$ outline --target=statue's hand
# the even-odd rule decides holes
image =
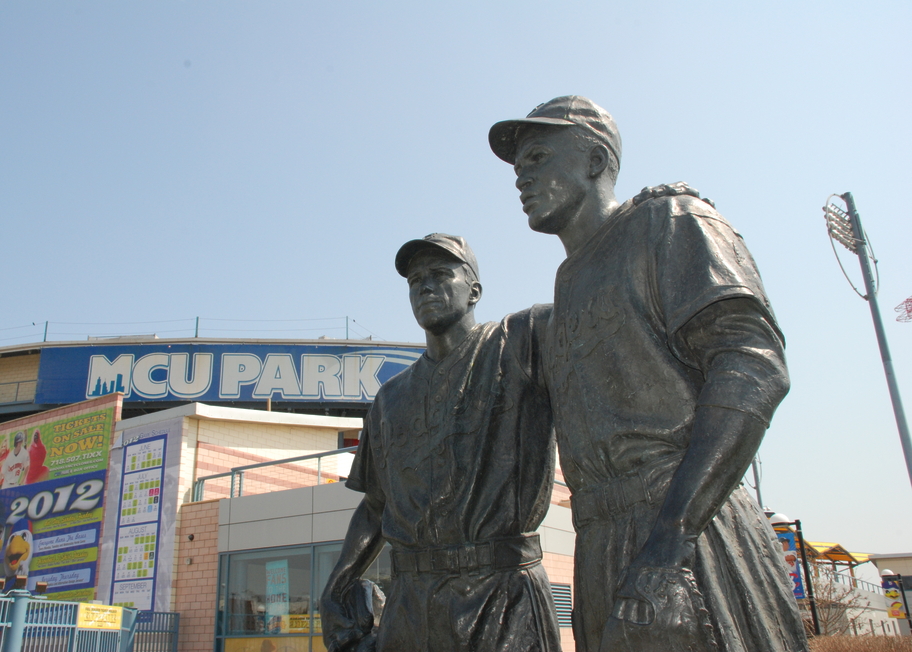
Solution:
[[[376,652],[377,639],[375,632],[371,632],[361,639],[361,640],[357,647],[355,652]]]
[[[324,593],[320,606],[324,641],[329,652],[370,652],[375,646],[372,632],[373,616],[362,604],[357,588],[361,585],[356,581],[344,594],[346,598],[341,601],[336,599],[328,592]]]
[[[361,639],[361,631],[350,617],[344,605],[324,594],[320,606],[320,612],[324,641],[329,652],[345,652],[350,649]]]
[[[603,629],[600,652],[644,652],[654,650],[666,652],[702,652],[717,649],[711,623],[691,571],[685,568],[631,567],[617,597],[614,611]]]

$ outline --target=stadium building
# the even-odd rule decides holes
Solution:
[[[344,340],[309,341],[118,338],[99,341],[31,344],[0,348],[0,458],[30,460],[18,478],[0,487],[0,504],[5,510],[4,542],[14,535],[29,541],[30,551],[20,567],[30,585],[47,581],[49,597],[125,605],[146,610],[178,612],[181,616],[179,649],[234,652],[272,650],[323,651],[318,598],[338,555],[351,515],[362,497],[344,486],[364,416],[380,385],[420,357],[424,346]],[[573,531],[566,488],[557,485],[548,516],[539,532],[559,614],[564,650],[573,650],[569,616],[572,603]],[[385,550],[366,575],[383,587],[389,582],[390,562]]]

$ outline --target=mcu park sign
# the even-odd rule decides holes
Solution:
[[[126,401],[235,401],[277,399],[303,401],[369,402],[373,400],[382,383],[407,367],[421,356],[423,349],[415,347],[344,345],[246,344],[157,344],[139,345],[107,345],[44,348],[41,353],[36,403],[53,404],[76,402],[118,391],[124,393]]]

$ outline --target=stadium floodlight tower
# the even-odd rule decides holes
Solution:
[[[863,298],[868,301],[880,350],[885,373],[910,481],[912,484],[912,443],[908,427],[876,298],[877,289],[871,259],[876,264],[871,248],[861,223],[852,194],[848,192],[841,195],[831,195],[823,209],[831,242],[836,254],[834,240],[859,257],[866,293],[862,295],[853,284],[853,289]],[[844,209],[832,202],[834,198],[841,198],[845,205]],[[843,267],[843,272],[851,285],[851,282]]]

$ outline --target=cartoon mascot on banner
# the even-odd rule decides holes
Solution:
[[[2,554],[5,578],[4,591],[5,592],[15,587],[17,577],[27,578],[33,551],[33,540],[30,521],[25,518],[13,523],[7,523],[3,530],[4,538],[4,545]]]

